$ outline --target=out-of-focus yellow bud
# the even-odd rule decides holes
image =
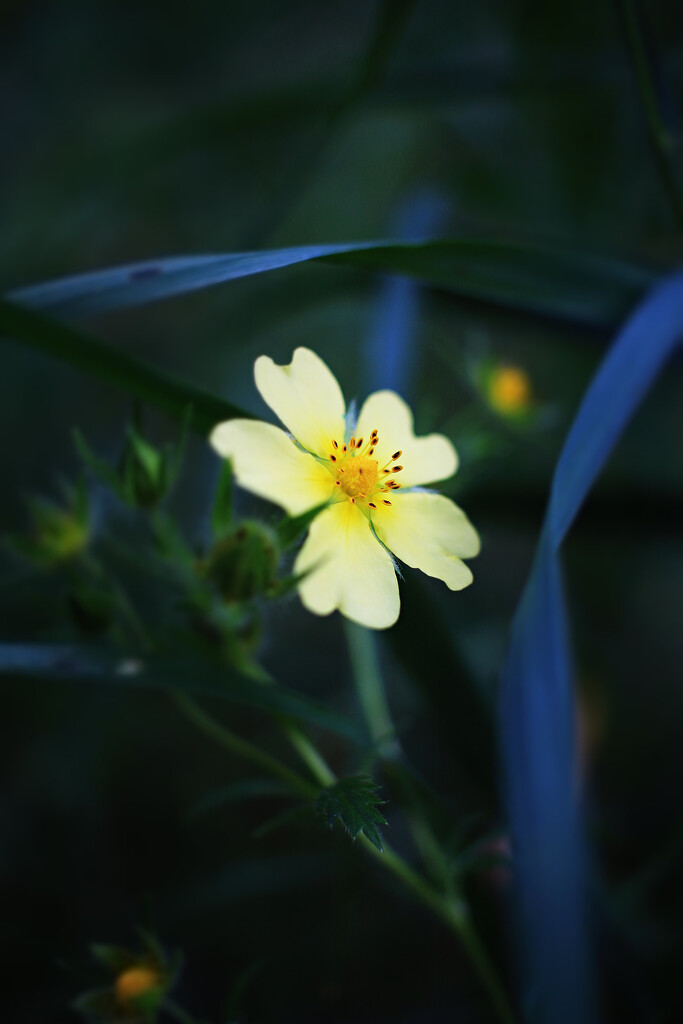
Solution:
[[[26,536],[19,535],[8,538],[10,545],[18,555],[42,567],[51,567],[75,558],[84,552],[90,543],[92,528],[88,495],[82,480],[72,487],[64,485],[64,500],[62,504],[38,497],[29,498],[28,509],[31,522],[30,531]]]
[[[531,382],[527,373],[518,367],[510,365],[498,367],[491,372],[488,382],[488,400],[493,409],[503,415],[517,415],[528,410],[532,394]]]
[[[150,967],[141,965],[127,968],[118,975],[115,982],[115,992],[117,1001],[122,1005],[138,1002],[149,994],[157,994],[163,989],[163,981],[158,971]]]

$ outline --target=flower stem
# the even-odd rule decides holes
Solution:
[[[396,738],[394,725],[384,691],[375,639],[369,630],[345,619],[344,626],[358,697],[365,720],[380,757],[396,757],[400,752],[400,746]]]
[[[314,778],[323,786],[331,786],[338,780],[323,757],[318,750],[302,730],[290,720],[282,719],[281,725],[285,734],[293,747],[299,755],[302,761],[306,764]]]
[[[274,757],[217,722],[191,698],[179,691],[174,691],[171,695],[174,702],[192,723],[215,740],[235,756],[254,763],[270,775],[280,779],[288,785],[295,794],[305,799],[315,799],[319,788],[314,784],[309,782],[278,759]]]
[[[507,997],[484,947],[472,923],[466,903],[455,894],[451,872],[440,844],[430,825],[423,817],[408,812],[408,821],[414,840],[427,866],[432,868],[444,889],[435,888],[392,849],[386,845],[381,853],[362,833],[359,839],[366,850],[402,881],[418,900],[430,908],[458,938],[467,952],[502,1021],[506,1024],[514,1024],[514,1016]],[[401,752],[385,693],[375,638],[371,631],[350,622],[344,623],[358,697],[380,757],[386,760],[396,759]]]
[[[514,1018],[503,990],[470,921],[464,904],[441,893],[419,874],[397,853],[387,845],[380,852],[362,833],[357,842],[386,870],[390,871],[420,902],[428,907],[459,939],[467,951],[482,981],[487,988],[503,1024],[514,1024]],[[192,723],[234,755],[257,765],[269,774],[284,781],[296,795],[308,800],[315,800],[319,791],[318,786],[292,770],[282,762],[217,722],[186,694],[175,690],[171,695],[174,702]],[[289,738],[300,753],[321,785],[331,785],[337,778],[310,742],[295,726],[290,725]]]
[[[673,140],[664,123],[659,106],[654,73],[644,40],[641,23],[633,0],[621,0],[621,7],[631,59],[648,127],[651,145],[657,169],[668,198],[676,224],[680,231],[683,226],[683,202],[678,187],[671,157],[674,146]]]

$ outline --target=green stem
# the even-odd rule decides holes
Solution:
[[[362,833],[359,838],[366,851],[377,859],[407,887],[420,902],[429,907],[458,938],[466,950],[502,1021],[513,1024],[514,1016],[503,988],[470,919],[467,906],[454,892],[452,874],[440,844],[430,825],[423,817],[408,812],[408,819],[413,837],[426,866],[431,867],[443,887],[443,892],[434,887],[387,845],[381,853]],[[371,631],[345,620],[345,628],[358,696],[367,724],[381,757],[389,761],[401,752],[395,736],[395,729],[385,693],[375,637]]]
[[[436,890],[388,845],[381,853],[362,833],[359,838],[360,846],[385,869],[389,871],[423,904],[429,908],[458,938],[466,949],[504,1024],[514,1024],[514,1017],[486,953],[470,922],[464,905]],[[299,796],[307,800],[315,800],[319,792],[318,787],[293,771],[276,758],[240,737],[213,719],[193,700],[184,694],[176,691],[171,694],[174,702],[193,724],[219,743],[232,754],[256,764],[266,772],[282,780]],[[290,738],[322,786],[336,782],[336,777],[303,734],[294,729]]]
[[[358,698],[369,730],[381,759],[388,761],[398,759],[401,753],[400,745],[395,734],[395,728],[385,692],[375,636],[371,631],[349,621],[345,621],[344,625]],[[410,810],[406,810],[411,833],[425,865],[429,867],[448,895],[453,891],[452,876],[438,840],[428,822]]]
[[[648,57],[634,0],[620,0],[629,49],[638,87],[646,118],[656,166],[669,200],[676,223],[679,228],[683,227],[683,205],[671,161],[672,139],[664,123],[659,109],[653,73]]]
[[[381,853],[362,833],[359,839],[365,850],[398,878],[417,900],[429,908],[457,937],[465,949],[491,999],[501,1021],[505,1024],[515,1024],[515,1017],[507,997],[484,947],[471,921],[466,905],[455,897],[446,897],[435,889],[407,864],[396,852],[386,845]]]
[[[332,785],[337,781],[336,777],[325,760],[315,746],[300,728],[293,721],[282,719],[281,724],[284,732],[290,742],[310,771],[313,776],[321,785],[326,787]]]
[[[288,785],[296,795],[308,800],[315,799],[319,788],[299,775],[278,759],[274,757],[217,722],[198,705],[193,699],[178,691],[174,691],[171,696],[174,702],[192,723],[220,744],[233,755],[255,764],[268,774],[280,779]]]
[[[380,757],[390,758],[395,757],[400,753],[400,747],[395,735],[395,729],[384,691],[375,639],[371,631],[345,619],[344,626],[358,697],[365,720]]]

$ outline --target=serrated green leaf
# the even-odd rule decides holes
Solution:
[[[331,828],[338,819],[340,820],[353,840],[362,832],[378,850],[383,851],[382,838],[378,826],[388,823],[377,807],[385,802],[379,797],[379,788],[369,776],[358,775],[340,780],[321,792],[316,802],[316,809]]]

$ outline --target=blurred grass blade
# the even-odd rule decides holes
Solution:
[[[42,679],[48,681],[102,683],[118,687],[136,686],[216,697],[236,704],[277,715],[284,714],[303,724],[316,726],[363,745],[367,743],[367,735],[353,721],[294,691],[275,684],[260,683],[228,670],[225,666],[215,667],[199,660],[185,660],[174,657],[145,659],[128,658],[75,646],[28,644],[0,644],[0,678]]]
[[[558,550],[576,514],[625,427],[664,362],[683,337],[683,274],[674,275],[654,290],[628,320],[588,389],[556,466],[548,510],[534,565],[513,623],[511,641],[502,681],[500,724],[508,814],[513,843],[526,992],[534,1001],[533,1020],[544,1024],[588,1023],[594,1019],[583,873],[585,857],[580,811],[577,801],[571,661]]]
[[[384,388],[393,389],[410,401],[417,362],[414,339],[418,319],[420,291],[415,281],[404,276],[392,275],[383,280],[371,334],[365,350],[365,363],[367,367],[367,392]],[[447,202],[436,193],[422,189],[409,196],[400,207],[396,216],[395,231],[400,236],[416,238],[434,235],[447,209]]]
[[[189,384],[180,378],[131,356],[77,330],[11,303],[0,300],[0,337],[8,337],[57,358],[123,390],[129,395],[156,407],[183,425],[189,425],[197,432],[206,434],[220,421],[236,417],[251,418],[251,414],[222,399]]]
[[[627,309],[656,278],[647,268],[615,259],[594,257],[581,252],[518,241],[480,239],[405,240],[305,246],[276,250],[165,258],[102,270],[19,289],[7,296],[15,303],[66,319],[139,305],[264,272],[313,261],[322,261],[376,272],[403,275],[483,303],[585,325],[600,330],[615,328]]]

